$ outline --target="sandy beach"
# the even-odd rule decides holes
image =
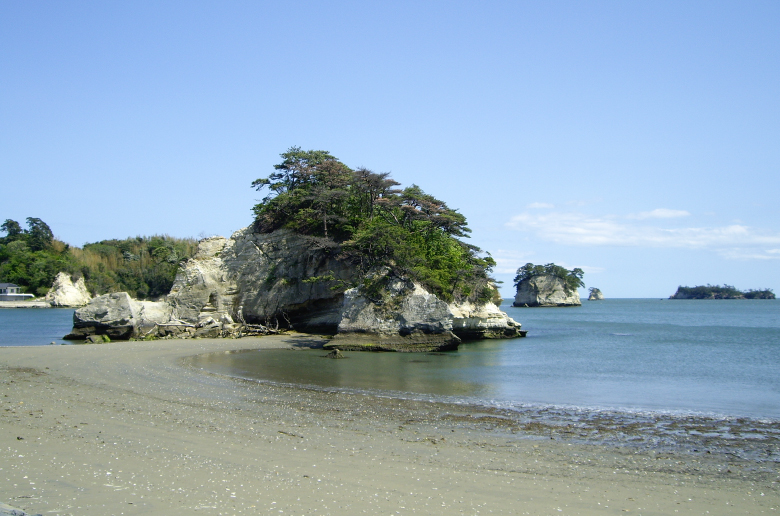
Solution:
[[[780,513],[780,469],[776,461],[749,460],[731,453],[654,449],[650,447],[584,443],[555,434],[502,425],[500,415],[476,408],[264,384],[211,375],[184,365],[186,356],[246,349],[310,347],[321,342],[314,336],[292,335],[236,340],[181,340],[113,343],[101,345],[0,348],[0,501],[34,514],[89,515],[152,514],[490,514],[572,515],[585,514],[699,515],[772,514]]]

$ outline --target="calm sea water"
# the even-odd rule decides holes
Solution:
[[[14,308],[12,309],[0,309],[0,346],[26,346],[47,345],[53,342],[64,344],[69,342],[61,339],[72,330],[74,309],[62,308],[58,309],[46,308]]]
[[[270,382],[289,383],[446,401],[469,402],[509,408],[552,407],[579,409],[726,416],[780,419],[780,302],[768,300],[692,300],[616,299],[585,303],[579,308],[513,308],[507,303],[502,308],[529,331],[526,339],[478,341],[462,345],[458,351],[434,354],[373,353],[345,353],[347,360],[327,360],[319,350],[294,351],[280,350],[207,355],[192,359],[192,365],[217,373]]]
[[[347,360],[327,360],[319,350],[272,350],[195,356],[191,364],[209,371],[257,380],[380,393],[387,395],[477,403],[510,408],[549,407],[728,416],[780,419],[780,300],[692,300],[610,299],[572,308],[515,308],[506,303],[502,308],[530,331],[525,339],[481,341],[463,344],[458,351],[434,354],[376,353],[345,353]],[[0,346],[46,345],[53,341],[63,343],[61,337],[71,330],[73,309],[0,309]]]

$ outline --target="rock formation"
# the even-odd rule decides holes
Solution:
[[[301,331],[335,333],[332,346],[341,349],[430,350],[455,348],[462,339],[523,337],[520,326],[494,305],[448,304],[408,278],[396,277],[387,269],[372,272],[373,287],[367,290],[355,264],[342,257],[338,244],[330,240],[305,236],[284,230],[262,235],[246,228],[235,232],[230,239],[214,237],[200,241],[196,255],[180,268],[170,293],[165,300],[157,303],[133,301],[126,295],[111,294],[97,299],[74,315],[74,331],[67,337],[80,338],[90,333],[106,333],[113,339],[149,336],[238,336],[290,328]]]
[[[164,324],[170,321],[170,308],[167,303],[163,302],[140,301],[134,300],[125,292],[102,295],[90,301],[88,305],[75,311],[73,330],[64,339],[72,340],[85,339],[90,335],[106,335],[113,340],[124,340],[135,337],[143,337],[153,330],[159,324]]]
[[[604,296],[602,292],[598,288],[592,287],[589,291],[589,295],[588,299],[589,301],[598,300],[603,300]]]
[[[78,307],[85,306],[92,298],[86,288],[83,277],[81,277],[73,284],[70,274],[63,272],[57,274],[50,290],[45,296],[45,300],[51,307]]]
[[[531,277],[520,282],[517,287],[517,291],[513,305],[517,307],[550,307],[581,306],[581,303],[578,291],[574,288],[567,292],[564,280],[558,277],[549,275],[540,275]]]

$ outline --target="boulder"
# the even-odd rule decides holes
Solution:
[[[340,350],[336,348],[333,348],[326,356],[326,358],[335,359],[342,359],[346,358]]]
[[[521,329],[521,324],[515,321],[492,302],[479,305],[468,302],[457,304],[450,304],[449,308],[453,315],[453,332],[458,335],[461,339],[468,340],[524,337],[527,332]]]
[[[446,303],[416,283],[409,280],[395,277],[385,277],[373,280],[385,283],[384,288],[379,291],[379,298],[372,299],[359,288],[348,289],[344,294],[338,333],[326,347],[337,347],[344,350],[363,350],[406,351],[412,349],[429,351],[456,348],[461,340],[452,331],[453,314]]]
[[[125,292],[102,295],[93,299],[85,306],[75,311],[74,316],[73,330],[63,338],[69,340],[81,340],[90,335],[106,335],[113,340],[126,340],[130,338],[142,337],[151,332],[159,323],[167,323],[170,319],[170,307],[164,302],[138,301],[134,300]]]
[[[598,300],[603,300],[604,296],[602,292],[597,288],[593,287],[590,291],[588,299],[589,301]]]
[[[493,303],[478,305],[468,302],[448,304],[418,284],[407,279],[389,276],[384,279],[385,286],[371,298],[359,288],[348,289],[344,294],[344,302],[337,334],[326,347],[336,347],[347,350],[418,351],[436,351],[456,349],[462,340],[520,337],[526,334],[520,330],[521,325],[510,318]]]
[[[567,292],[564,280],[555,276],[549,275],[537,275],[522,281],[518,286],[513,306],[520,307],[549,307],[582,306],[578,292],[575,288]]]
[[[56,276],[51,288],[45,297],[45,301],[52,307],[81,307],[86,305],[92,298],[86,288],[83,277],[80,277],[74,284],[70,275],[64,272],[60,272]]]

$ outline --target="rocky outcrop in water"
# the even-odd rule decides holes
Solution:
[[[732,299],[776,299],[775,295],[771,289],[753,290],[741,291],[729,285],[720,286],[718,285],[708,285],[704,286],[688,287],[679,286],[675,294],[668,299],[711,299],[715,300]]]
[[[290,328],[301,331],[336,333],[333,344],[342,350],[353,349],[420,350],[453,349],[463,339],[516,337],[524,335],[519,325],[494,305],[448,304],[409,279],[393,276],[389,270],[374,271],[372,288],[366,289],[356,266],[342,256],[339,245],[331,240],[305,236],[282,230],[267,234],[256,233],[247,228],[234,233],[230,239],[215,237],[202,240],[195,256],[180,268],[170,293],[165,300],[154,304],[156,316],[140,316],[133,303],[146,303],[118,297],[97,301],[78,311],[74,319],[74,335],[86,335],[89,331],[109,334],[112,339],[149,336],[238,336]],[[105,303],[117,305],[110,309]],[[108,330],[123,337],[115,337]]]
[[[70,275],[64,272],[60,272],[56,276],[51,288],[45,297],[45,301],[52,307],[78,307],[85,306],[92,298],[85,285],[83,276],[74,283]]]
[[[592,287],[589,291],[589,295],[588,300],[590,301],[599,300],[603,300],[604,296],[602,292],[598,288]]]
[[[164,302],[140,301],[132,299],[127,293],[122,292],[103,295],[93,299],[88,305],[75,311],[73,330],[63,339],[72,340],[86,339],[88,335],[106,335],[113,340],[123,340],[143,337],[154,331],[157,325],[169,323],[171,319],[170,306]]]
[[[517,291],[513,305],[517,307],[552,307],[581,306],[581,303],[578,291],[574,289],[567,291],[565,281],[559,277],[548,275],[539,275],[524,280],[519,283],[517,287]]]

